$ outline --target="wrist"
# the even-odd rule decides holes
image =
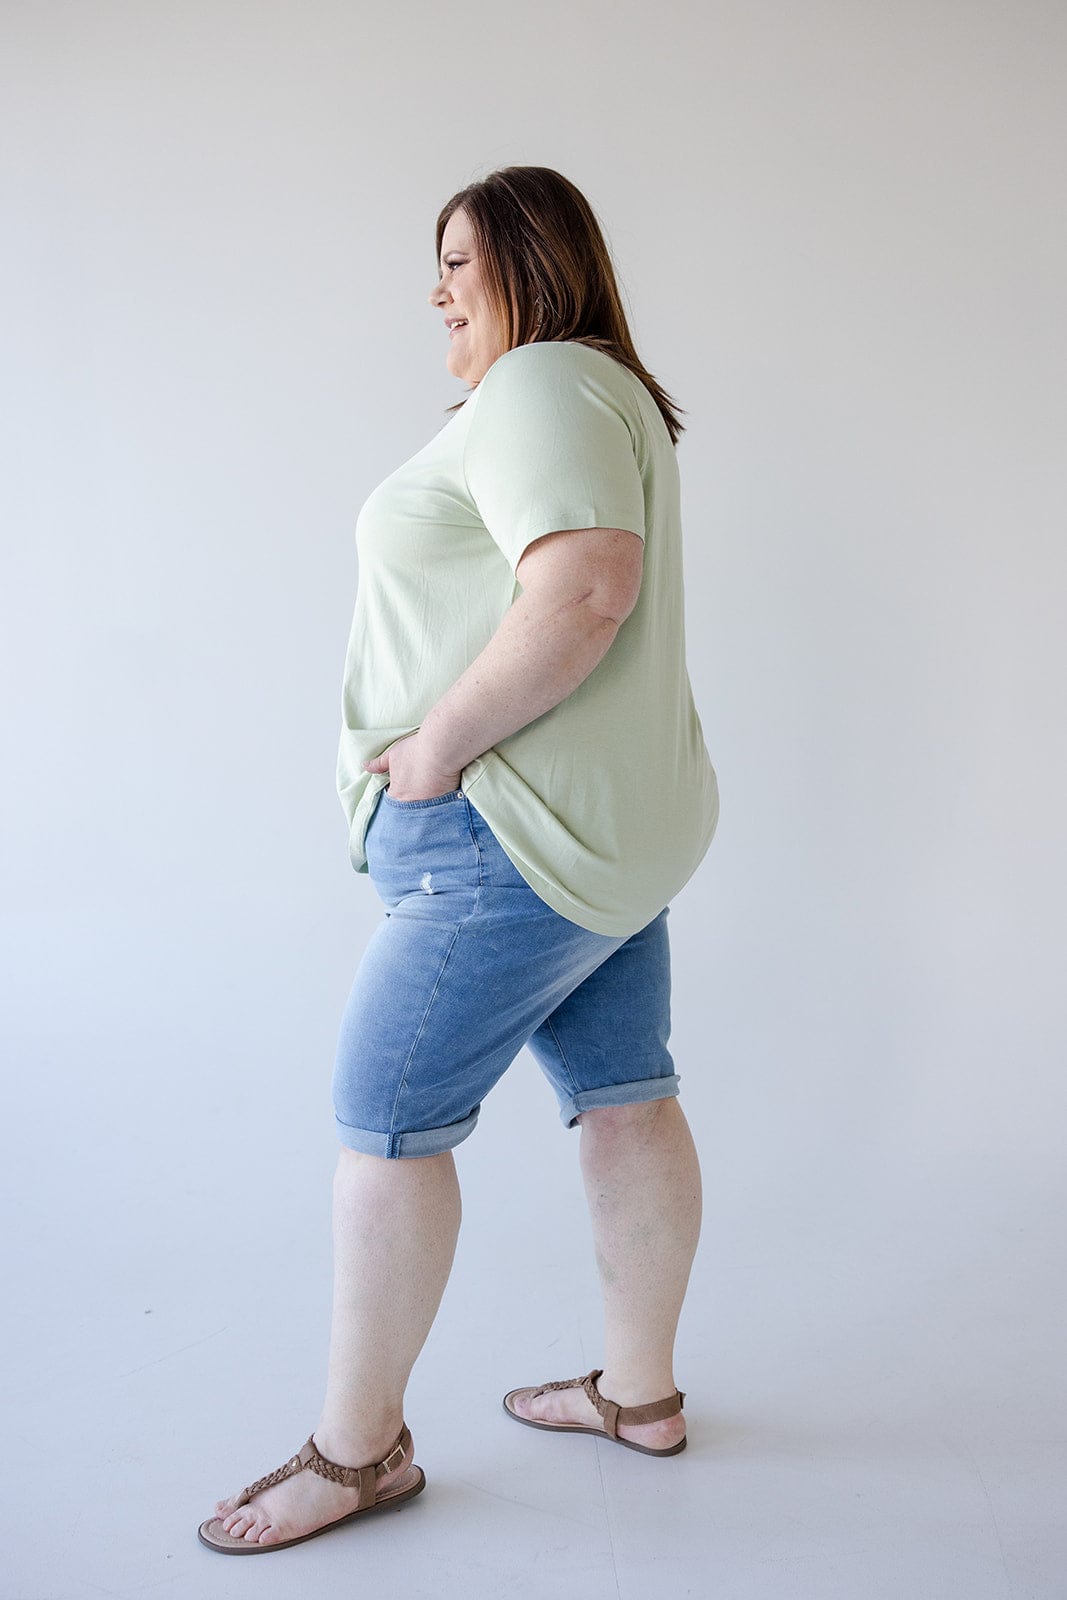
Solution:
[[[447,729],[438,727],[432,712],[421,724],[418,737],[423,760],[436,772],[451,774],[462,770],[469,757],[457,747],[455,739],[449,739]]]

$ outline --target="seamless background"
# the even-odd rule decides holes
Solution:
[[[1064,104],[1067,16],[1058,3],[698,3],[499,6],[207,0],[0,5],[4,595],[3,974],[5,1281],[5,1600],[298,1594],[309,1584],[386,1584],[411,1596],[678,1596],[1010,1600],[1067,1594],[1063,1344],[1064,902]],[[510,162],[556,166],[589,195],[613,248],[640,355],[689,414],[682,442],[689,672],[721,788],[720,828],[702,869],[673,904],[674,1053],[705,1174],[705,1225],[677,1347],[691,1445],[669,1461],[514,1428],[499,1407],[504,1390],[599,1365],[601,1314],[576,1150],[529,1055],[523,1051],[457,1155],[466,1208],[454,1275],[411,1384],[407,1415],[430,1490],[407,1515],[353,1527],[249,1568],[203,1551],[194,1531],[216,1500],[284,1461],[310,1432],[322,1400],[330,1301],[331,1068],[341,1007],[380,907],[369,881],[351,874],[334,774],[344,648],[356,587],[354,517],[372,487],[431,437],[462,392],[431,308],[436,211],[463,183]]]

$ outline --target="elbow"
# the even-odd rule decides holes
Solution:
[[[617,626],[624,622],[636,606],[640,591],[640,581],[636,586],[629,584],[591,589],[582,599],[582,603],[601,620],[609,620]]]

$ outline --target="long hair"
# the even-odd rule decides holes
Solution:
[[[639,361],[628,327],[610,254],[594,211],[578,188],[554,169],[536,166],[502,167],[454,194],[442,209],[436,222],[435,269],[438,273],[444,228],[455,209],[463,208],[477,244],[487,296],[512,349],[531,342],[567,340],[586,344],[612,355],[638,377],[656,401],[675,447],[685,427],[679,419],[684,412]],[[446,412],[459,410],[466,397]]]

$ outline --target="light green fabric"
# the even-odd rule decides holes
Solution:
[[[595,933],[630,936],[653,919],[692,876],[711,843],[719,813],[718,785],[694,702],[685,659],[680,482],[676,455],[662,416],[644,385],[611,355],[577,342],[538,342],[508,351],[495,361],[468,399],[426,446],[383,481],[361,507],[356,527],[359,580],[344,673],[337,787],[349,826],[351,865],[365,874],[364,836],[375,798],[389,776],[364,772],[362,764],[420,726],[421,720],[486,645],[521,588],[514,570],[528,543],[554,530],[615,526],[639,534],[645,545],[641,595],[600,663],[566,699],[464,766],[460,785],[526,881],[557,912]]]

